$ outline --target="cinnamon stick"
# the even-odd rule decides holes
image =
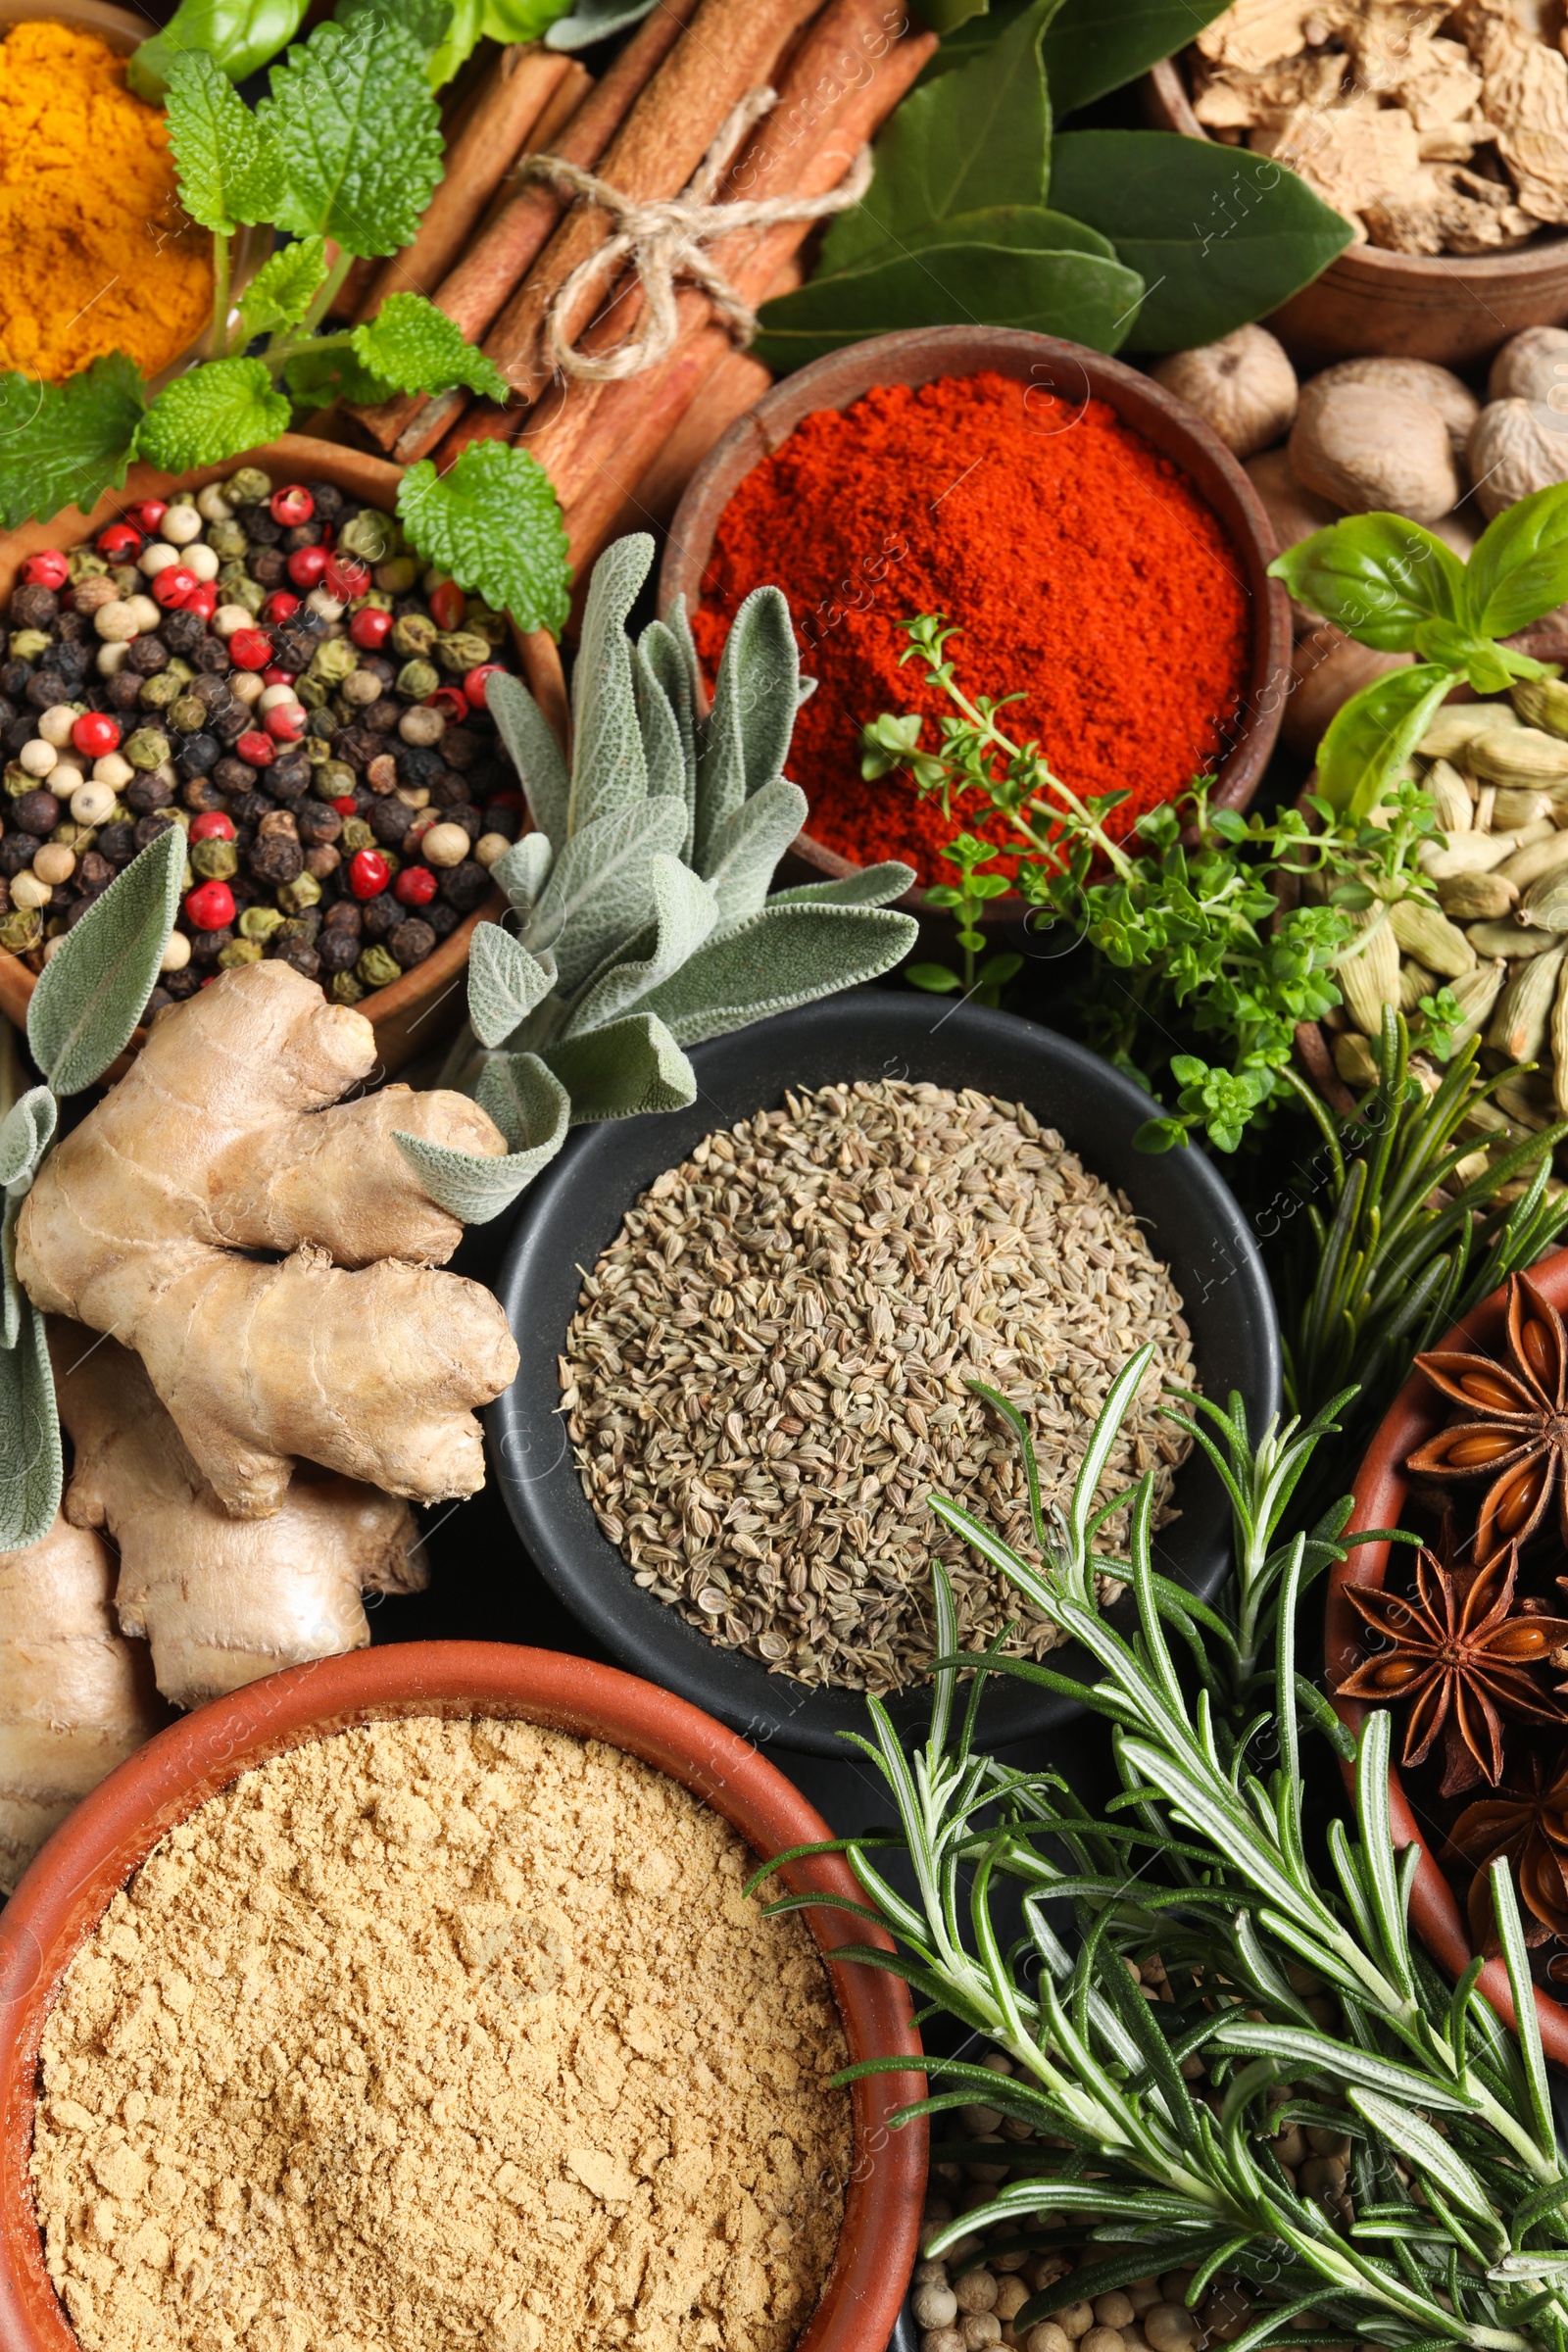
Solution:
[[[566,200],[546,182],[530,180],[521,184],[455,266],[433,298],[470,342],[484,337],[549,240],[566,209]],[[594,169],[695,14],[700,0],[661,0],[564,126],[540,122],[542,146],[583,169]],[[430,400],[421,394],[406,395],[360,414],[360,422],[403,464],[424,456],[463,412],[470,396],[462,390]]]
[[[574,117],[594,84],[592,76],[575,57],[567,60],[567,69],[531,130],[516,159],[495,190],[473,233],[473,242],[486,235],[503,211],[524,185],[536,184],[519,178],[519,169],[524,154],[553,152],[560,135]]]
[[[494,194],[569,69],[568,58],[531,43],[511,45],[497,55],[458,136],[448,146],[443,176],[410,245],[381,265],[356,316],[360,322],[372,318],[389,293],[400,291],[429,293],[443,283]]]

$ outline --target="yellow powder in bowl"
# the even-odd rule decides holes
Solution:
[[[810,2321],[837,2243],[852,2149],[848,2096],[828,2081],[847,2055],[827,1976],[798,1916],[769,1920],[742,1890],[755,1864],[742,1839],[680,1785],[614,1748],[518,1723],[420,1719],[372,1725],[299,1748],[246,1774],[158,1845],[68,1971],[43,2042],[32,2179],[50,2272],[86,2352],[788,2352]]]
[[[123,350],[151,376],[179,355],[201,332],[214,297],[211,239],[190,224],[180,206],[164,116],[127,90],[123,61],[99,37],[57,22],[17,24],[0,42],[0,368],[61,382],[106,353]]]

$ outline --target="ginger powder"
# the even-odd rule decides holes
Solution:
[[[160,1842],[71,1966],[45,2034],[31,2174],[50,2272],[86,2352],[547,2352],[787,2351],[810,2321],[836,2246],[851,2153],[850,2101],[829,2080],[848,2055],[825,1972],[799,1918],[770,1919],[742,1890],[755,1863],[740,1837],[678,1784],[616,1749],[520,1723],[420,1719],[370,1725],[294,1750],[247,1774]]]

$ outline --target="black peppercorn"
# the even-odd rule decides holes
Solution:
[[[374,801],[368,813],[367,821],[376,842],[384,847],[399,848],[414,820],[414,810],[394,796]]]
[[[91,649],[83,644],[62,642],[56,647],[51,657],[55,668],[61,679],[70,686],[78,687],[87,674],[92,659]]]
[[[293,754],[286,758],[276,760],[262,775],[263,786],[274,801],[292,804],[306,796],[310,790],[312,770],[308,760],[302,754]]]
[[[457,908],[438,897],[423,908],[423,918],[435,932],[438,939],[445,939],[455,929],[462,918]]]
[[[317,979],[321,969],[321,957],[317,950],[301,939],[287,939],[280,942],[274,952],[276,960],[286,963],[308,979]]]
[[[137,708],[142,681],[135,672],[122,666],[107,683],[106,700],[112,710],[124,711]]]
[[[210,710],[220,707],[230,699],[230,691],[226,677],[215,674],[204,674],[194,678],[186,691],[204,703]]]
[[[194,932],[192,936],[192,964],[216,965],[221,950],[231,942],[235,935],[232,926],[224,926],[218,929]]]
[[[327,907],[324,917],[325,927],[346,930],[357,939],[362,927],[362,916],[360,904],[352,899],[340,899]]]
[[[184,737],[175,750],[174,763],[180,776],[188,778],[204,775],[212,771],[220,759],[220,748],[215,736],[204,731]]]
[[[74,879],[82,889],[95,894],[105,888],[114,877],[114,865],[96,848],[84,852],[78,858]]]
[[[59,600],[57,594],[41,584],[24,583],[16,588],[10,602],[10,620],[13,627],[51,630],[59,612]]]
[[[192,966],[188,965],[179,971],[166,975],[162,984],[171,998],[177,1003],[196,994],[201,984],[201,973]]]
[[[151,991],[142,1012],[142,1025],[150,1025],[164,1011],[172,1007],[175,1001],[166,986],[160,984]]]
[[[211,718],[211,730],[223,744],[231,744],[251,728],[252,720],[249,709],[235,698],[215,709]]]
[[[466,913],[479,906],[492,887],[488,870],[473,859],[466,859],[447,870],[440,883],[440,896],[462,913]]]
[[[0,695],[15,700],[22,699],[31,675],[31,665],[24,661],[11,659],[0,663]]]
[[[439,770],[429,786],[431,805],[442,811],[444,817],[449,809],[468,805],[467,779],[445,767]]]
[[[149,676],[166,667],[170,658],[168,649],[156,634],[149,633],[140,636],[130,642],[126,649],[124,665],[144,676]]]
[[[19,831],[41,839],[48,836],[62,819],[62,805],[54,794],[45,789],[39,788],[24,793],[11,803],[10,812],[11,822]]]
[[[360,725],[378,735],[394,735],[404,706],[387,696],[363,710],[359,721]],[[397,748],[389,745],[388,750]]]
[[[67,680],[53,664],[53,656],[50,668],[33,671],[24,691],[24,701],[33,710],[47,710],[68,699]]]
[[[335,843],[341,834],[343,819],[335,808],[317,800],[307,798],[297,814],[298,837],[307,847]]]
[[[350,725],[340,729],[333,737],[333,756],[356,769],[365,769],[371,760],[378,756],[382,748],[381,738],[362,725]]]
[[[117,820],[98,829],[95,838],[96,852],[115,866],[127,862],[135,853],[134,828],[128,821]]]
[[[19,714],[16,704],[0,697],[0,731],[14,723]]]
[[[180,795],[182,805],[193,813],[207,813],[223,809],[225,805],[224,797],[212,778],[198,776],[183,784]]]
[[[438,751],[433,748],[400,743],[395,754],[399,783],[412,789],[431,788],[442,772],[443,764]]]
[[[328,921],[319,935],[317,950],[320,970],[329,976],[352,968],[362,951],[358,932],[332,926]]]
[[[254,545],[274,546],[281,542],[284,534],[283,526],[275,521],[267,505],[241,505],[237,510],[235,517]]]
[[[9,879],[29,867],[38,844],[36,838],[24,833],[13,832],[0,839],[0,876]]]
[[[287,834],[273,833],[260,836],[247,853],[247,863],[252,874],[274,888],[295,881],[303,870],[304,857],[299,840]]]
[[[386,944],[390,952],[406,969],[422,961],[434,950],[437,936],[427,923],[416,917],[408,917],[397,925],[388,936]]]
[[[317,480],[309,480],[305,485],[313,498],[316,520],[324,525],[334,525],[344,518],[347,502],[343,491],[335,485]]]
[[[166,613],[159,626],[159,633],[171,653],[188,659],[199,649],[207,633],[204,621],[198,613],[174,611]]]
[[[363,903],[361,910],[364,933],[371,939],[383,939],[404,918],[406,910],[388,890]]]
[[[230,666],[230,658],[224,641],[217,636],[205,635],[186,658],[191,661],[198,671],[226,679]]]
[[[72,610],[60,612],[54,624],[55,631],[62,644],[75,646],[84,645],[92,634],[89,616]]]
[[[469,803],[448,804],[444,808],[442,821],[456,823],[462,826],[468,835],[470,843],[476,840],[484,829],[484,821],[479,809]]]
[[[279,547],[258,547],[251,551],[248,561],[250,574],[261,585],[270,590],[283,586],[287,579],[286,558]]]
[[[464,727],[449,727],[441,739],[441,751],[446,765],[466,773],[480,755],[480,746],[477,738]]]
[[[281,544],[286,554],[292,554],[304,548],[319,544],[323,536],[323,524],[318,520],[314,518],[305,522],[287,527],[284,531]]]
[[[301,625],[301,616],[297,614],[278,630],[274,642],[275,655],[279,665],[297,674],[309,668],[318,649],[318,638]]]
[[[260,771],[245,761],[231,756],[220,759],[211,770],[213,783],[224,793],[248,794],[255,790]]]
[[[135,849],[139,851],[165,831],[175,821],[168,809],[155,808],[139,817],[134,829],[133,838]]]
[[[148,772],[138,772],[122,794],[124,804],[139,816],[168,808],[173,798],[173,788],[167,782]]]
[[[521,821],[518,812],[510,807],[498,806],[492,803],[484,810],[483,831],[499,834],[509,841],[514,841],[520,837]]]
[[[9,723],[4,732],[4,740],[7,751],[13,754],[19,753],[25,744],[33,739],[36,733],[36,723],[33,713],[24,712]]]
[[[273,805],[259,791],[243,791],[229,795],[225,803],[226,812],[242,834],[248,829],[253,831]]]

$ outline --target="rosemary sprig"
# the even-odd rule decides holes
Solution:
[[[1497,1920],[1522,2033],[1516,2045],[1476,1988],[1479,1961],[1452,1989],[1410,1943],[1406,1910],[1417,1849],[1395,1852],[1388,1814],[1389,1718],[1369,1715],[1356,1747],[1355,1836],[1332,1822],[1323,1869],[1306,1847],[1294,1625],[1311,1545],[1338,1549],[1326,1534],[1275,1541],[1328,1419],[1269,1435],[1254,1466],[1242,1417],[1213,1413],[1238,1517],[1238,1574],[1224,1625],[1154,1576],[1150,1549],[1152,1481],[1097,1507],[1094,1492],[1152,1350],[1131,1358],[1106,1398],[1065,1514],[1048,1531],[1023,1433],[1043,1568],[1032,1567],[956,1503],[933,1496],[933,1509],[1095,1658],[1103,1679],[1087,1687],[1031,1662],[988,1652],[961,1714],[956,1609],[938,1568],[939,1659],[928,1741],[906,1756],[884,1708],[871,1700],[872,1738],[858,1740],[897,1806],[898,1838],[839,1839],[865,1895],[858,1913],[886,1929],[899,1949],[841,1952],[902,1976],[929,2002],[993,2039],[1014,2062],[1010,2080],[954,2059],[928,2062],[944,2087],[902,2112],[905,2120],[984,2099],[1046,2134],[1030,2172],[931,2236],[930,2256],[1003,2222],[1029,2230],[1065,2216],[1104,2258],[1037,2294],[1014,2321],[1028,2327],[1065,2302],[1154,2272],[1191,2270],[1193,2305],[1221,2269],[1248,2282],[1258,2308],[1230,2352],[1368,2336],[1389,2347],[1564,2352],[1568,2342],[1568,2171],[1555,2140],[1523,1934],[1505,1865],[1493,1870]],[[976,1704],[987,1670],[1072,1690],[1111,1724],[1121,1796],[1094,1818],[1056,1774],[1011,1770],[974,1749]],[[1351,2135],[1354,2221],[1295,2188],[1263,2144],[1287,2121],[1327,2119]],[[1264,1617],[1272,1618],[1274,1706],[1237,1730],[1214,1694],[1237,1685],[1241,1631],[1255,1656]],[[1131,1584],[1138,1630],[1127,1640],[1100,1615],[1094,1578],[1106,1568]],[[1159,1952],[1176,2000],[1152,2010],[1133,1987],[1122,1958]],[[1102,1559],[1094,1541],[1109,1510],[1129,1507],[1130,1560]],[[995,1915],[995,1890],[1008,1880],[1021,1891],[1024,1934],[1004,1945]],[[872,1857],[881,1842],[906,1851],[917,1892],[906,1900]],[[1051,1927],[1047,1903],[1069,1900],[1081,1933],[1075,1956]],[[1172,1626],[1196,1655],[1200,1688],[1190,1698],[1167,1639]],[[1341,2024],[1326,2027],[1298,1986],[1314,1982],[1335,1996]],[[1193,2093],[1182,2068],[1196,2054],[1216,2087],[1213,2105]],[[1270,2086],[1289,2079],[1292,2101],[1269,2108]]]

